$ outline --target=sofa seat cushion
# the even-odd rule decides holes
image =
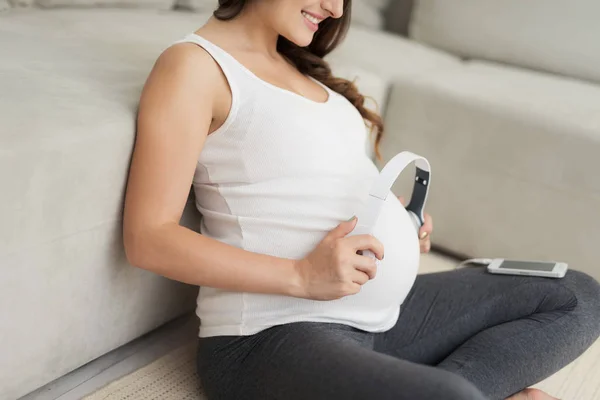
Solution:
[[[432,164],[432,195],[428,204],[429,213],[436,216],[435,244],[459,254],[483,257],[503,257],[563,260],[600,278],[594,253],[589,251],[600,236],[600,156],[600,86],[577,80],[484,62],[473,62],[456,69],[442,69],[420,77],[398,77],[391,91],[386,122],[389,134],[382,142],[386,160],[402,148],[427,156]]]

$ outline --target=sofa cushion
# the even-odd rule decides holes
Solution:
[[[123,196],[135,134],[135,112],[143,84],[155,60],[164,48],[201,25],[204,15],[153,10],[81,9],[59,9],[43,10],[35,9],[14,9],[0,21],[0,179],[2,186],[0,201],[0,317],[7,322],[0,330],[3,352],[0,364],[0,399],[15,399],[183,313],[194,309],[197,289],[130,266],[124,256],[121,232]],[[199,216],[190,200],[184,224],[199,230]]]
[[[172,8],[174,4],[174,0],[35,0],[35,3],[41,7],[47,8],[58,7],[122,7],[145,8],[153,8],[165,10],[168,10]]]
[[[218,6],[218,0],[176,0],[175,6],[182,9],[187,10],[198,12],[211,12],[215,10]]]
[[[133,139],[136,107],[144,81],[162,49],[202,24],[203,15],[149,10],[84,9],[26,10],[16,9],[0,23],[0,43],[3,56],[0,62],[0,108],[3,112],[2,123],[2,154],[23,165],[18,176],[13,175],[11,164],[1,166],[0,174],[14,184],[3,198],[5,206],[0,209],[1,220],[13,227],[13,231],[0,233],[0,254],[16,251],[22,247],[74,233],[83,225],[94,226],[119,217],[121,192],[126,174],[125,164],[117,165],[105,162],[105,157],[114,157],[124,163]],[[62,191],[51,189],[79,181],[67,199]],[[61,164],[52,165],[52,157],[68,153],[75,164],[71,166],[63,156]],[[47,186],[42,197],[31,188],[38,184]],[[36,209],[54,210],[36,218],[31,213]],[[87,160],[86,169],[73,167]],[[109,146],[102,150],[99,140]],[[14,201],[7,207],[7,200]]]
[[[558,0],[453,0],[417,0],[410,27],[410,35],[417,40],[455,53],[461,56],[499,61],[515,65],[557,73],[589,80],[600,81],[600,25],[597,20],[600,13],[600,2],[596,0],[574,0],[570,1]]]
[[[352,2],[351,19],[352,23],[364,26],[372,29],[379,30],[383,29],[383,25],[384,21],[383,17],[383,13],[389,2],[389,0],[353,0]]]
[[[435,246],[469,257],[495,257],[561,260],[600,279],[595,249],[600,233],[600,156],[600,86],[574,79],[486,62],[470,62],[459,68],[438,70],[422,76],[398,76],[390,92],[386,117],[387,134],[382,141],[384,159],[388,160],[400,149],[407,149],[427,157],[432,165],[432,193],[428,200],[428,212],[436,218]],[[408,182],[399,181],[398,192],[409,189],[411,182],[408,175]]]
[[[383,12],[390,0],[353,0],[352,6],[351,19],[352,23],[353,23],[379,30],[383,28]],[[215,0],[176,0],[176,7],[187,10],[203,12],[213,12],[218,6],[218,2]]]
[[[396,76],[419,76],[433,70],[449,68],[451,69],[460,66],[461,62],[457,57],[440,50],[435,49],[392,33],[378,31],[355,25],[350,28],[346,37],[335,50],[326,56],[326,60],[334,60],[358,67],[376,74],[387,81]]]
[[[325,58],[332,68],[333,74],[349,79],[357,78],[357,85],[362,94],[372,97],[367,103],[383,115],[387,109],[387,94],[390,86],[396,76],[408,77],[413,76],[417,77],[427,73],[432,70],[458,68],[461,64],[459,59],[442,51],[436,50],[392,33],[377,31],[362,26],[352,25],[345,39],[329,54]]]
[[[411,18],[414,0],[395,0],[390,2],[389,6],[384,10],[384,25],[386,30],[392,32],[397,33],[403,36],[408,36],[408,28]]]
[[[33,4],[34,0],[8,0],[8,3],[14,7],[31,7]]]
[[[384,117],[389,110],[387,104],[389,88],[396,76],[408,77],[412,76],[417,77],[439,68],[450,69],[459,67],[461,63],[459,59],[442,51],[433,49],[400,36],[382,31],[378,31],[353,24],[349,30],[348,34],[336,49],[326,56],[325,60],[330,64],[333,74],[351,80],[355,80],[359,91],[366,96],[365,106],[377,112]],[[375,135],[369,135],[367,146],[367,152],[374,161],[374,143]]]

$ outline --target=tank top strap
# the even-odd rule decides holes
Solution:
[[[191,42],[196,44],[203,48],[211,55],[224,71],[231,72],[236,63],[236,60],[232,59],[231,55],[210,41],[206,39],[201,36],[194,33],[190,33],[181,39],[174,42],[173,44],[184,42]]]
[[[239,86],[243,84],[242,80],[245,78],[244,73],[240,69],[238,62],[228,53],[210,41],[194,33],[190,33],[184,37],[172,43],[172,45],[179,43],[193,43],[201,47],[208,52],[219,66],[224,74],[231,89],[233,100],[232,109],[237,101],[237,97],[240,96]]]

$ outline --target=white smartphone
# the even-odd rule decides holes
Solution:
[[[514,260],[497,258],[493,260],[487,267],[488,272],[496,274],[521,275],[557,278],[561,278],[565,276],[568,268],[568,264],[563,262],[545,261],[536,261]]]

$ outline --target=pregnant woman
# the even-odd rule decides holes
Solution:
[[[574,360],[591,345],[600,333],[600,287],[591,277],[571,269],[563,279],[490,275],[478,268],[417,276],[420,253],[430,251],[431,215],[417,235],[401,200],[388,195],[373,235],[350,235],[358,220],[350,219],[363,203],[378,170],[365,151],[367,128],[376,135],[376,156],[383,129],[381,117],[363,107],[364,99],[352,82],[334,76],[323,58],[344,39],[350,17],[351,0],[219,0],[219,6],[207,23],[168,46],[157,59],[140,99],[137,135],[125,202],[124,240],[127,257],[133,265],[179,281],[201,286],[196,310],[200,320],[197,370],[208,399],[312,400],[349,399],[552,399],[548,394],[528,388]],[[195,189],[196,205],[203,216],[199,234],[178,224],[191,186]],[[375,252],[378,262],[360,253],[364,250]]]

